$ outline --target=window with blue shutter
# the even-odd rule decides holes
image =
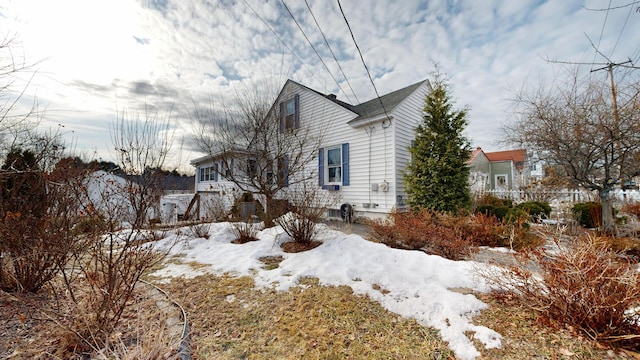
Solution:
[[[349,143],[346,143],[342,144],[342,185],[345,186],[349,185]]]
[[[324,148],[320,148],[318,151],[318,172],[319,186],[323,187],[324,185]]]
[[[300,127],[299,94],[295,94],[293,98],[287,100],[280,103],[280,122],[279,127],[280,133],[284,133],[285,130],[290,131],[294,129],[298,129]]]
[[[346,186],[350,184],[349,161],[349,143],[345,143],[338,146],[325,148],[320,148],[318,152],[318,167],[319,185],[324,189],[328,189],[335,185],[339,185]]]
[[[289,185],[288,173],[289,171],[289,158],[288,154],[283,156],[279,157],[277,162],[278,170],[278,179],[279,185],[286,187],[290,186]]]

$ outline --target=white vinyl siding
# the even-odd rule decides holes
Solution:
[[[396,115],[396,121],[394,125],[395,152],[394,167],[396,170],[395,177],[395,181],[397,185],[395,196],[401,196],[406,203],[406,195],[403,182],[404,173],[411,159],[410,153],[408,149],[415,139],[415,129],[423,121],[425,99],[428,92],[427,84],[423,84],[412,94],[394,109],[394,115]]]

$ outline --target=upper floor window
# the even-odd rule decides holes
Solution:
[[[282,134],[285,130],[290,131],[300,127],[299,94],[295,94],[293,98],[284,101],[280,103],[280,131]]]

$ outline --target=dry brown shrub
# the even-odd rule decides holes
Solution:
[[[640,203],[638,202],[635,202],[631,203],[626,203],[622,206],[621,211],[621,212],[626,213],[632,215],[636,217],[636,219],[640,220]]]
[[[610,249],[605,239],[589,236],[584,236],[570,243],[562,243],[556,238],[557,250],[553,252],[542,249],[529,251],[523,255],[518,264],[499,274],[495,273],[483,274],[488,281],[502,289],[515,290],[524,304],[541,315],[544,320],[550,324],[563,327],[572,327],[579,330],[591,339],[634,350],[640,350],[640,313],[637,309],[640,305],[640,275],[635,266],[622,258]]]
[[[464,258],[474,250],[472,244],[462,236],[458,219],[451,215],[423,210],[419,212],[392,212],[386,220],[371,221],[372,235],[388,246],[396,248],[411,250],[421,250],[427,253],[437,255],[454,260],[459,260]]]

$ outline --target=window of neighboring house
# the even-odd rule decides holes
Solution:
[[[268,168],[266,174],[268,183],[274,183],[278,182],[278,185],[281,186],[288,187],[288,159],[289,159],[287,155],[283,155],[278,157],[276,161],[277,172],[275,174],[271,167]]]
[[[495,178],[496,188],[500,189],[504,189],[507,188],[508,184],[507,180],[507,176],[506,174],[502,174],[500,175],[496,175]]]
[[[251,178],[255,177],[257,174],[257,164],[256,160],[252,159],[249,159],[247,162],[247,167],[246,172],[248,177]]]
[[[217,176],[218,164],[214,164],[213,166],[203,167],[199,169],[199,179],[201,182],[206,181],[217,181]]]
[[[338,146],[324,148],[320,148],[318,154],[319,166],[318,170],[319,178],[319,185],[324,187],[325,185],[340,185],[344,186],[349,185],[349,144],[347,143]]]
[[[232,171],[233,161],[231,161],[231,165],[229,165],[229,163],[225,161],[222,161],[220,164],[221,170],[220,174],[227,179],[231,178],[232,174]]]
[[[287,100],[280,103],[280,132],[289,131],[299,128],[300,125],[299,120],[299,95],[297,94],[292,98]]]

